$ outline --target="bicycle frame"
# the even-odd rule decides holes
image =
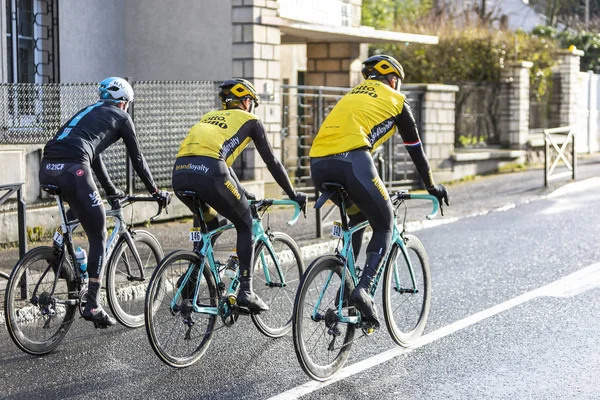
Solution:
[[[345,203],[342,196],[340,196],[340,214],[342,225],[342,251],[336,250],[336,254],[341,260],[343,264],[339,297],[337,304],[337,314],[340,322],[345,323],[355,324],[359,323],[359,316],[344,316],[342,312],[346,277],[349,272],[355,286],[359,283],[355,263],[352,242],[352,235],[356,232],[367,227],[370,223],[367,221],[362,222],[352,227],[348,226]],[[416,292],[416,285],[414,272],[412,264],[404,243],[404,231],[400,231],[396,223],[396,210],[394,209],[394,218],[392,236],[389,246],[381,262],[385,266],[393,245],[397,244],[401,250],[409,269],[411,279],[412,289],[404,289],[400,287],[399,277],[397,272],[397,268],[394,269],[394,277],[397,290],[407,292]],[[403,199],[414,199],[431,200],[433,203],[433,211],[425,218],[430,219],[434,218],[437,213],[439,207],[437,199],[434,196],[426,194],[409,194],[405,193]],[[327,278],[324,286],[314,307],[311,317],[316,320],[323,296],[333,277],[334,272],[332,271]],[[373,297],[379,285],[380,280],[385,268],[380,268],[374,283],[371,288],[370,295]]]
[[[211,239],[212,237],[225,231],[234,228],[234,224],[230,223],[209,232],[208,233],[202,212],[199,212],[200,218],[201,239],[202,247],[194,250],[198,255],[200,260],[199,265],[198,277],[193,299],[193,307],[195,312],[215,315],[219,315],[219,307],[202,307],[197,305],[198,295],[201,278],[203,275],[205,265],[204,260],[207,260],[211,272],[215,280],[217,287],[223,286],[218,265],[214,258],[214,252]],[[293,225],[297,220],[300,214],[300,209],[297,202],[290,200],[262,200],[258,201],[250,201],[253,220],[252,224],[253,246],[262,241],[273,257],[275,253],[269,237],[269,227],[266,231],[262,224],[262,220],[258,213],[257,209],[263,205],[267,207],[274,205],[291,205],[295,206],[295,214],[288,224]],[[271,286],[285,286],[285,278],[279,273],[282,284],[276,284],[272,282],[264,256],[261,252],[261,262],[267,284]],[[193,272],[194,268],[188,268],[186,275],[171,302],[171,307],[176,308],[178,300],[185,285]],[[239,274],[239,269],[238,274],[231,282],[225,293],[227,297],[236,294],[239,284],[238,278]]]

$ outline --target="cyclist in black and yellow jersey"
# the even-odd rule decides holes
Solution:
[[[253,243],[252,234],[252,218],[248,200],[255,198],[245,191],[230,167],[248,144],[252,141],[274,179],[289,197],[300,204],[301,208],[305,207],[307,196],[300,192],[295,192],[283,165],[274,155],[261,122],[253,113],[255,107],[259,106],[259,98],[255,89],[251,83],[243,79],[231,79],[220,85],[219,96],[224,109],[207,113],[191,129],[181,144],[173,171],[173,187],[175,191],[188,190],[197,193],[205,204],[203,214],[209,230],[215,229],[225,221],[218,221],[217,213],[234,223],[237,233],[236,251],[240,262],[240,287],[237,297],[237,304],[254,312],[267,311],[268,307],[252,290]],[[187,198],[180,198],[194,213],[194,206]]]
[[[354,88],[340,100],[327,116],[314,140],[310,151],[312,180],[319,189],[324,182],[336,182],[345,185],[349,198],[346,202],[351,225],[368,220],[374,232],[367,248],[365,266],[359,283],[349,298],[350,304],[357,307],[365,319],[377,328],[379,324],[375,305],[368,293],[382,263],[382,258],[390,245],[393,222],[393,212],[388,193],[376,170],[370,153],[391,137],[397,127],[407,149],[429,193],[449,205],[449,194],[444,186],[435,184],[427,157],[424,152],[413,115],[404,95],[398,92],[405,72],[397,60],[386,55],[376,55],[365,60],[361,71],[365,81]],[[358,256],[364,231],[354,233],[353,242],[354,255]]]

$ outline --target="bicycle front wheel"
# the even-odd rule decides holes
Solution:
[[[57,348],[64,338],[73,322],[77,308],[78,296],[74,272],[69,262],[65,258],[59,266],[60,260],[52,247],[43,246],[32,249],[17,263],[7,283],[4,308],[7,328],[12,339],[17,346],[25,352],[34,355],[43,355],[51,352]]]
[[[195,313],[192,302],[197,285],[198,287],[197,305],[201,307],[218,307],[218,297],[215,282],[208,265],[204,261],[203,279],[198,283],[198,277],[201,259],[195,252],[181,250],[173,252],[164,258],[155,271],[148,286],[145,303],[145,325],[149,341],[156,355],[164,362],[173,367],[181,368],[189,366],[197,361],[202,357],[211,341],[217,318],[216,314]],[[180,285],[184,288],[179,291]]]
[[[412,345],[422,334],[425,328],[429,314],[431,298],[431,283],[429,261],[423,245],[414,235],[406,235],[405,249],[407,254],[403,253],[401,246],[397,243],[393,243],[390,252],[385,268],[383,299],[383,308],[386,322],[390,336],[399,345],[405,347]]]
[[[292,238],[283,233],[277,232],[271,234],[270,241],[272,252],[268,247],[266,243],[261,241],[256,245],[254,262],[253,281],[254,291],[269,307],[269,312],[251,315],[252,320],[260,332],[269,337],[275,338],[284,336],[291,330],[294,302],[300,279],[304,271],[304,266],[300,250]]]
[[[340,290],[342,283],[341,275],[343,266],[342,262],[334,255],[319,257],[309,266],[300,283],[295,301],[293,325],[293,336],[295,351],[301,366],[308,376],[317,381],[325,381],[331,377],[344,366],[349,354],[355,331],[355,325],[339,322],[337,312],[340,299]],[[344,299],[342,305],[342,314],[349,315],[350,310],[346,300],[354,288],[348,272],[344,288]]]
[[[160,245],[155,237],[146,231],[133,231],[131,236],[135,249],[123,238],[117,245],[109,260],[107,274],[107,291],[108,303],[116,319],[124,325],[130,328],[137,328],[144,325],[144,303],[149,280],[160,261],[164,256]],[[134,249],[139,255],[139,262],[134,255]]]

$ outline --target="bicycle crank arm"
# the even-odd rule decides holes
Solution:
[[[79,300],[79,299],[61,300],[57,299],[55,300],[56,304],[59,304],[71,306],[75,306],[78,304]]]

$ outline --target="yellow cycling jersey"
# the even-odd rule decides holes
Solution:
[[[186,137],[181,144],[176,158],[188,156],[205,156],[217,159],[223,159],[230,166],[249,143],[258,119],[255,115],[240,109],[223,110],[213,111],[203,115],[199,123],[193,126]]]
[[[405,96],[387,85],[377,80],[367,80],[354,88],[339,101],[326,118],[313,141],[309,157],[323,157],[341,153],[364,147],[374,150],[393,135],[396,125],[396,118],[401,114],[404,104]]]

